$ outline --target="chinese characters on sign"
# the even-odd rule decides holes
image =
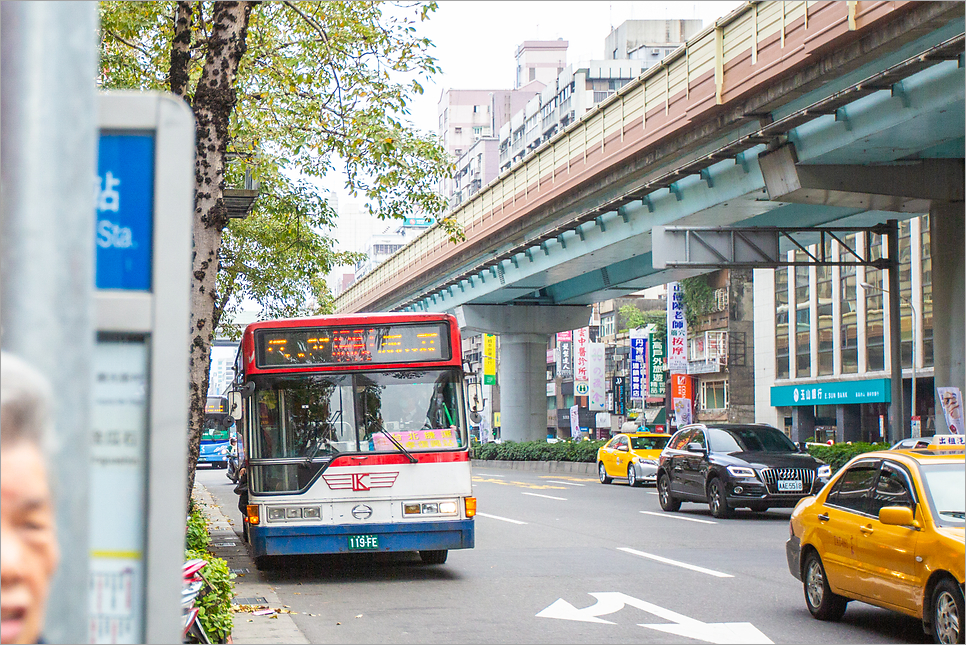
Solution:
[[[688,367],[686,346],[687,340],[687,325],[684,312],[683,290],[678,282],[668,283],[667,314],[668,354],[668,370],[672,373],[686,373]]]
[[[588,343],[589,383],[589,409],[592,411],[603,411],[607,409],[606,404],[605,369],[605,345],[602,343]]]
[[[575,391],[582,395],[587,395],[589,392],[589,359],[588,355],[589,333],[589,328],[585,327],[573,331],[574,343],[574,371]]]
[[[649,340],[649,348],[648,392],[650,397],[664,397],[666,392],[666,387],[664,367],[665,354],[664,350],[665,344],[665,340],[652,335]]]
[[[626,388],[625,377],[621,376],[613,376],[612,383],[613,405],[611,410],[614,414],[621,415],[626,415]]]
[[[630,398],[633,400],[642,400],[645,398],[646,376],[647,346],[647,336],[641,329],[630,330],[630,348],[631,352],[630,359],[631,372],[630,377]]]
[[[568,378],[572,376],[572,332],[567,331],[557,333],[557,344],[559,350],[557,354],[558,361],[557,368],[557,373],[564,378]]]
[[[496,383],[496,336],[492,334],[483,334],[483,383],[486,385],[492,385]]]
[[[674,411],[676,424],[679,427],[689,424],[693,422],[693,412],[692,408],[693,392],[693,386],[692,379],[686,375],[682,374],[672,374],[670,378],[671,380],[671,389],[672,403]]]

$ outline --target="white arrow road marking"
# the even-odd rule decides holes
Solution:
[[[582,484],[571,482],[552,480],[544,480],[548,483],[553,483],[562,484],[570,486],[574,486],[583,487],[586,485]]]
[[[686,517],[678,515],[674,515],[666,513],[661,513],[646,511],[638,511],[641,513],[661,517],[673,519],[689,521],[708,524],[715,524],[718,522],[694,518]]]
[[[616,624],[599,618],[599,616],[619,611],[626,605],[632,606],[660,618],[670,621],[670,624],[639,624],[643,627],[707,642],[724,644],[743,643],[768,644],[771,640],[750,623],[705,623],[620,592],[601,592],[589,594],[597,599],[596,604],[580,610],[561,598],[536,615],[540,617],[608,624]]]
[[[511,519],[494,515],[478,512],[475,515],[479,516],[502,521],[511,523],[519,525],[526,525],[527,522]]]
[[[567,498],[539,494],[524,492],[521,494],[527,495],[550,499],[562,501],[567,501]]]
[[[730,578],[734,577],[733,575],[674,560],[624,547],[618,547],[618,549],[627,553],[650,559],[667,564],[722,578]]]

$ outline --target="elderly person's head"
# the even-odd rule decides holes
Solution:
[[[59,555],[55,531],[53,503],[46,473],[45,450],[48,439],[48,411],[50,403],[50,387],[38,372],[16,357],[4,352],[0,356],[0,495],[2,499],[0,506],[0,606],[0,642],[5,643],[37,643],[42,627],[45,602],[51,578],[57,566]]]

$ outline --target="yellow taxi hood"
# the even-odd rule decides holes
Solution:
[[[936,527],[936,532],[950,539],[960,543],[963,543],[966,538],[966,527],[940,526],[942,527]]]

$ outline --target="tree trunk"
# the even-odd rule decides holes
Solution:
[[[206,61],[195,92],[192,106],[196,120],[195,203],[193,230],[191,309],[191,339],[189,351],[189,380],[188,477],[186,493],[189,499],[194,481],[200,440],[205,418],[205,408],[209,378],[210,350],[215,328],[216,283],[222,232],[227,224],[227,212],[223,199],[225,158],[229,137],[230,117],[236,103],[235,81],[240,60],[245,55],[248,22],[254,2],[215,2]]]

